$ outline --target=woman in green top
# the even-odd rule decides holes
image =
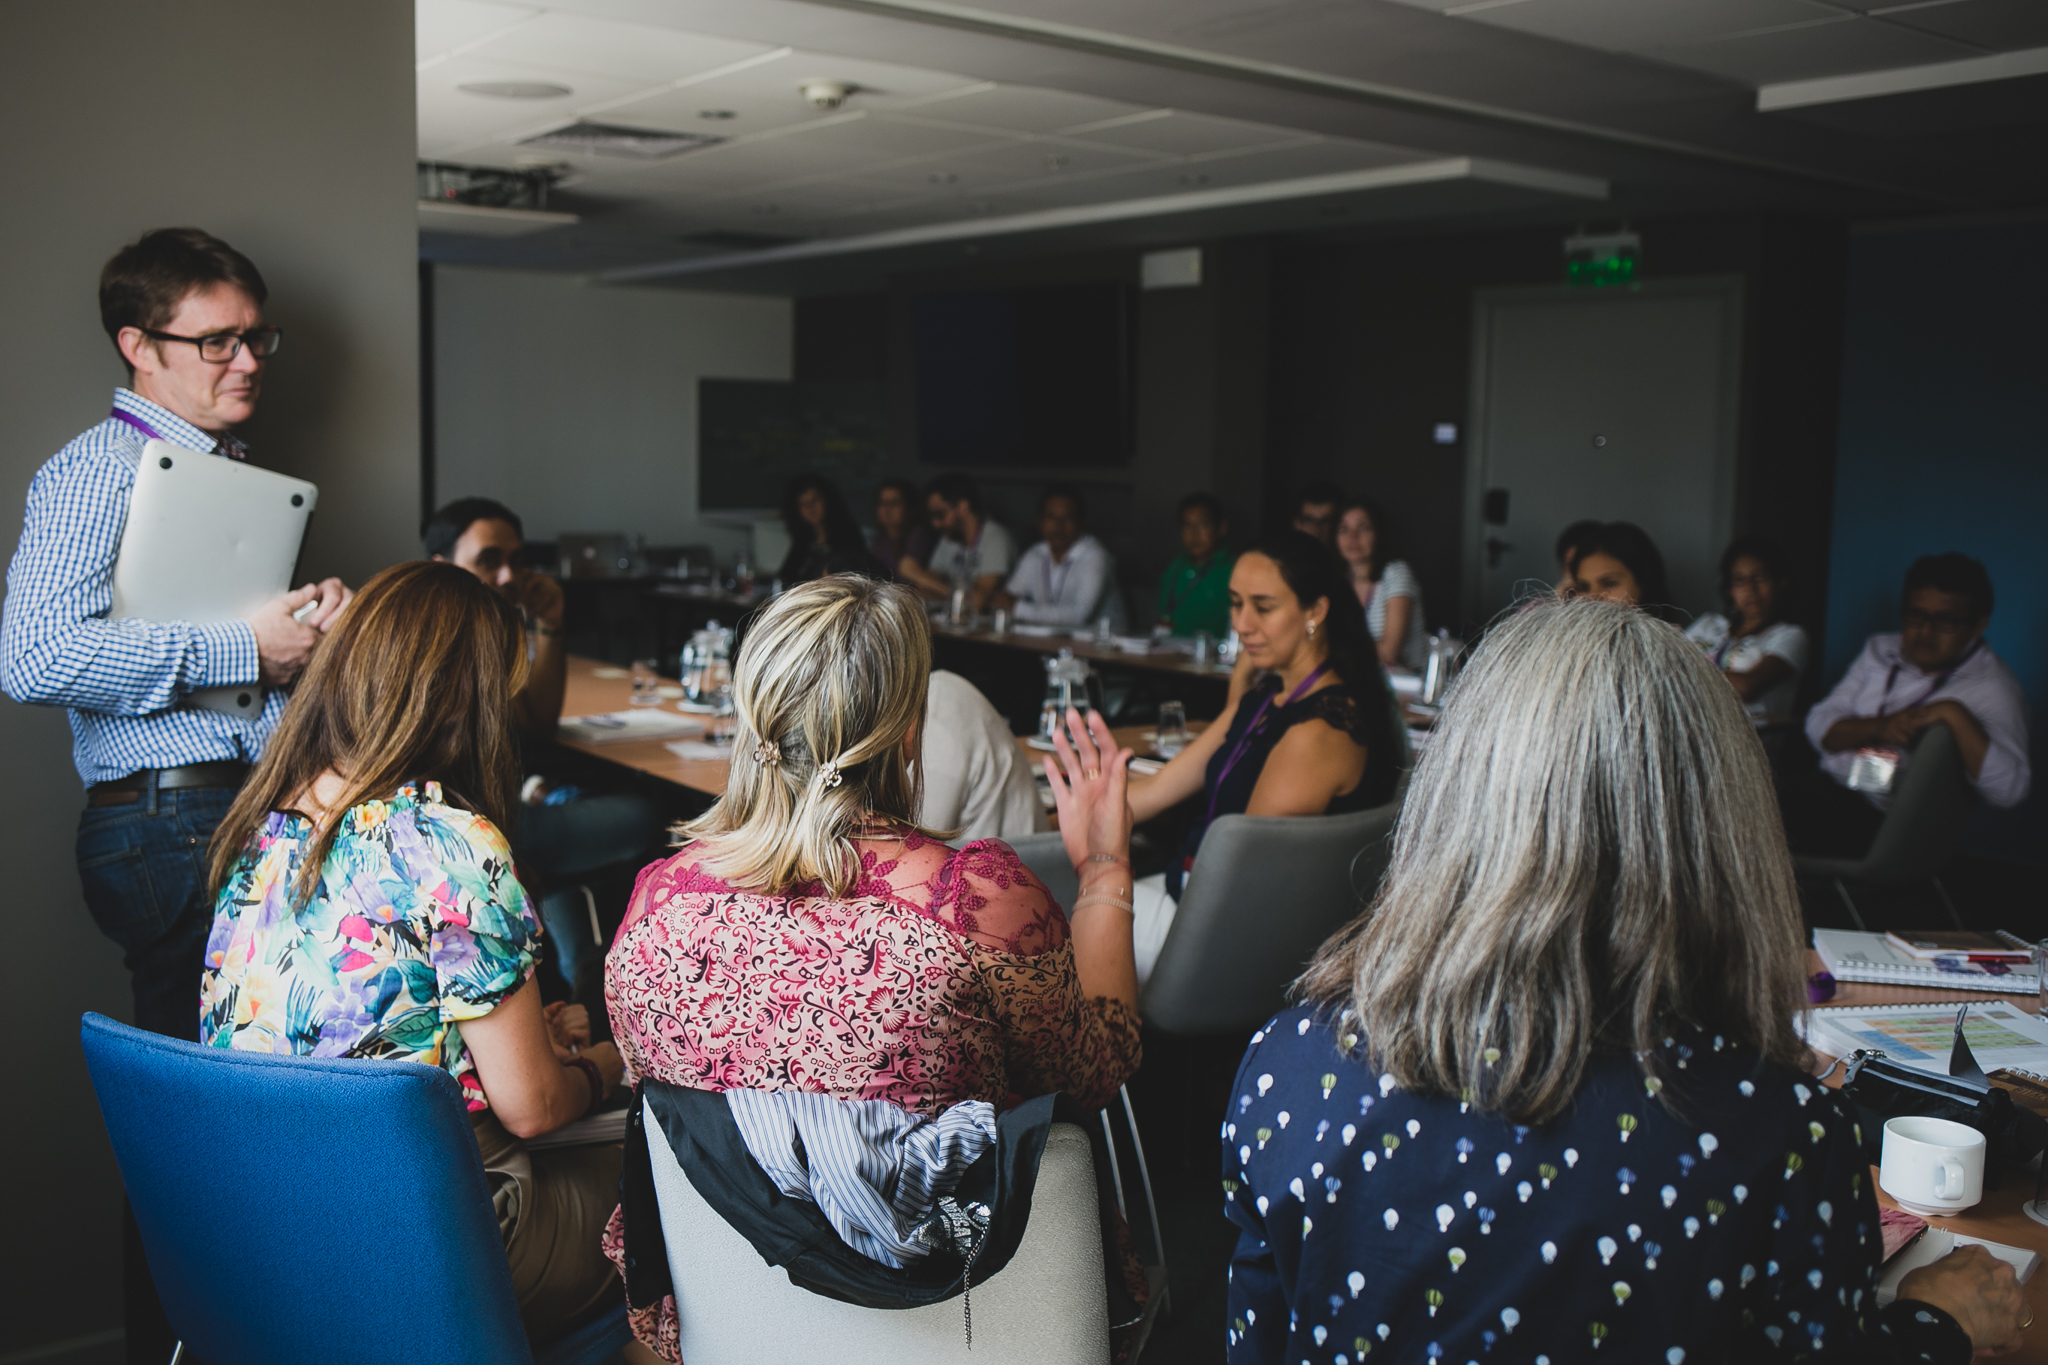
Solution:
[[[1192,636],[1201,632],[1220,639],[1230,630],[1229,580],[1235,556],[1225,543],[1229,523],[1221,503],[1210,494],[1199,492],[1184,497],[1180,504],[1182,554],[1175,559],[1161,577],[1156,620],[1177,636]]]

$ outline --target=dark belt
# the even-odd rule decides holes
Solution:
[[[209,788],[239,788],[249,772],[249,764],[238,760],[222,760],[155,770],[145,769],[118,779],[93,785],[88,790],[88,804],[93,808],[136,803],[153,782],[157,790]]]

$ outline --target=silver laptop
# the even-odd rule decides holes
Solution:
[[[192,451],[153,439],[144,447],[114,572],[110,618],[211,623],[244,618],[289,589],[307,524],[319,496],[316,485],[222,457]],[[264,708],[262,686],[211,688],[189,694],[185,704],[252,718]]]

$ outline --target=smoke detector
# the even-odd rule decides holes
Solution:
[[[802,81],[799,88],[804,99],[814,107],[823,110],[838,109],[857,88],[848,82],[820,79]]]

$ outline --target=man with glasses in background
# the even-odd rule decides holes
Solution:
[[[662,819],[646,799],[628,792],[593,795],[576,786],[552,783],[533,771],[533,761],[547,757],[561,717],[567,685],[567,657],[563,637],[565,602],[561,585],[527,563],[522,519],[506,505],[487,497],[464,497],[437,510],[422,530],[425,557],[456,564],[498,592],[518,609],[527,634],[528,671],[524,685],[512,700],[512,715],[528,773],[510,836],[516,859],[536,896],[560,975],[598,1019],[602,1014],[602,944],[625,911],[625,894],[638,870],[661,852]],[[599,896],[600,887],[619,894]]]
[[[87,803],[78,827],[76,854],[86,904],[98,927],[124,951],[139,1027],[191,1041],[198,1038],[202,957],[213,917],[205,874],[207,844],[283,713],[285,692],[350,596],[338,578],[301,588],[265,605],[247,620],[197,623],[109,619],[114,568],[144,444],[153,437],[191,451],[242,461],[248,454],[231,430],[253,414],[267,360],[277,352],[281,332],[263,321],[266,285],[254,265],[231,246],[195,228],[166,228],[147,233],[107,262],[98,286],[101,321],[132,378],[114,393],[110,414],[51,457],[32,482],[0,624],[0,685],[16,702],[67,707]],[[172,1346],[130,1220],[127,1317],[131,1358],[165,1359]],[[185,704],[199,689],[260,684],[272,689],[253,719]]]
[[[1805,733],[1820,752],[1820,770],[1833,781],[1818,783],[1808,799],[1786,802],[1788,830],[1798,851],[1857,858],[1868,850],[1889,804],[1889,778],[1922,732],[1939,723],[1952,730],[1971,786],[1990,805],[2008,809],[2025,799],[2030,787],[2026,706],[2016,678],[1984,640],[1994,601],[1992,583],[1981,562],[1952,551],[1915,560],[1905,576],[1900,633],[1872,635],[1836,688],[1809,712]]]
[[[1333,544],[1337,518],[1337,507],[1344,499],[1344,491],[1332,482],[1318,481],[1308,485],[1301,494],[1292,524],[1294,528],[1312,536],[1326,544]]]

